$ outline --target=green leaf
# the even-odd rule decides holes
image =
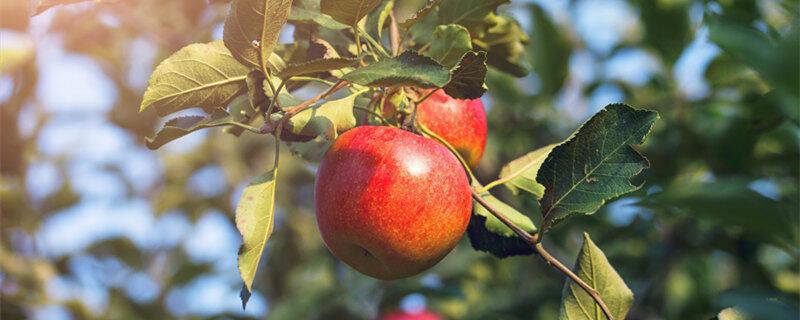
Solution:
[[[400,28],[408,29],[415,25],[418,22],[423,20],[428,14],[432,12],[441,0],[428,0],[427,3],[409,18],[399,23]]]
[[[524,60],[522,59],[525,53],[525,46],[529,41],[528,36],[517,22],[512,18],[491,14],[485,19],[480,28],[471,28],[470,30],[473,35],[473,44],[476,49],[482,50],[487,52],[487,63],[491,66],[516,77],[524,77],[529,73],[528,68],[523,64]]]
[[[727,308],[721,311],[720,311],[716,318],[718,320],[746,320],[751,318],[749,317],[742,312],[736,308]]]
[[[225,106],[231,100],[246,90],[246,79],[249,69],[236,61],[220,40],[205,44],[192,44],[183,48],[160,63],[151,76],[140,108],[140,112],[152,107],[156,108],[157,113],[161,116],[180,110],[195,107],[201,107],[208,111]]]
[[[468,30],[462,26],[454,24],[448,25],[437,26],[433,34],[434,37],[427,55],[436,60],[444,66],[451,69],[458,64],[465,53],[472,50],[472,44]]]
[[[630,145],[643,143],[658,116],[657,112],[635,109],[623,104],[613,104],[606,107],[581,126],[573,136],[563,143],[554,147],[538,171],[536,181],[545,187],[545,191],[539,202],[543,215],[542,229],[546,230],[560,221],[570,216],[580,214],[591,214],[597,210],[608,200],[636,190],[641,186],[632,185],[629,179],[649,167],[649,161]]]
[[[313,162],[319,162],[321,160],[333,141],[321,135],[308,141],[300,142],[287,142],[288,147],[292,154],[308,161]]]
[[[235,220],[237,229],[242,236],[242,244],[238,253],[238,267],[241,278],[244,284],[242,291],[242,302],[244,308],[252,290],[252,285],[258,265],[267,241],[273,229],[277,168],[252,180],[248,186],[244,188],[236,210]]]
[[[353,58],[323,58],[297,63],[293,63],[286,66],[277,76],[283,79],[287,79],[294,76],[306,74],[316,73],[339,69],[351,66],[357,63],[359,59]]]
[[[765,197],[749,188],[750,180],[722,178],[712,182],[676,183],[667,187],[664,191],[653,195],[643,201],[647,206],[657,205],[661,207],[677,208],[701,220],[710,221],[715,225],[741,228],[742,232],[756,238],[770,242],[782,248],[797,248],[800,240],[798,232],[799,223],[795,208],[790,204]]]
[[[327,139],[332,140],[340,133],[350,129],[356,126],[356,120],[353,112],[353,108],[356,98],[367,90],[366,89],[355,93],[342,99],[329,101],[302,111],[291,118],[287,123],[289,131],[294,134],[314,137],[320,135],[324,135]]]
[[[458,99],[475,99],[480,98],[486,92],[487,88],[484,82],[487,70],[486,63],[486,53],[482,51],[479,52],[471,51],[464,54],[455,70],[453,70],[451,80],[443,88],[446,93],[452,97]]]
[[[537,75],[541,80],[542,88],[542,92],[550,95],[554,95],[561,89],[568,74],[568,66],[570,57],[571,49],[569,42],[562,29],[557,26],[550,18],[548,14],[538,5],[531,5],[531,11],[533,18],[532,42],[529,47],[531,51],[530,60]]]
[[[330,16],[337,21],[338,21],[349,26],[355,26],[364,17],[374,9],[381,3],[381,0],[321,0],[320,3],[321,12]]]
[[[231,8],[224,24],[223,39],[225,44],[231,51],[238,61],[252,68],[261,68],[261,60],[266,60],[270,57],[282,29],[289,15],[292,1],[288,0],[232,0]]]
[[[510,0],[442,0],[440,4],[439,17],[439,24],[443,25],[452,24],[459,24],[468,28],[474,27],[472,25],[480,24],[487,15],[496,12],[497,6],[510,2]]]
[[[517,255],[530,255],[535,251],[530,245],[520,238],[510,229],[485,208],[475,201],[473,207],[474,211],[467,230],[470,242],[474,249],[487,252],[501,258]],[[537,230],[531,219],[515,209],[489,194],[486,193],[481,195],[491,206],[499,211],[515,224],[527,232],[532,233]]]
[[[367,32],[380,42],[380,39],[382,39],[382,34],[385,24],[389,17],[394,7],[394,1],[392,0],[382,2],[378,8],[374,11],[368,15],[365,24],[365,28]]]
[[[586,283],[597,290],[610,310],[615,319],[624,319],[634,300],[633,292],[627,287],[623,280],[610,264],[605,255],[592,241],[587,233],[584,233],[584,242],[573,271]],[[588,293],[583,290],[579,285],[571,281],[566,282],[562,297],[562,302],[559,320],[586,319],[605,320],[606,318],[599,307]]]
[[[292,7],[288,20],[309,23],[315,23],[323,27],[333,30],[340,30],[350,28],[350,26],[341,23],[335,20],[330,16],[317,11],[299,7]]]
[[[777,43],[768,38],[766,34],[745,23],[723,16],[711,15],[707,17],[709,29],[709,39],[714,42],[726,53],[753,69],[772,86],[796,97],[800,95],[798,88],[800,84],[800,72],[786,72],[786,70],[797,70],[800,66],[800,62],[797,58],[800,53],[800,41],[797,40],[800,35],[800,23],[794,23],[791,30]]]
[[[168,121],[152,138],[146,138],[146,145],[149,149],[154,150],[159,148],[167,143],[184,136],[194,131],[205,128],[224,126],[237,124],[234,118],[226,111],[222,109],[217,109],[207,116],[187,116],[177,117]]]
[[[377,87],[390,86],[411,86],[428,87],[442,87],[450,81],[450,71],[431,58],[425,57],[414,51],[406,51],[398,56],[381,60],[364,67],[359,68],[341,77],[349,82],[361,85]]]
[[[505,180],[504,185],[516,196],[521,189],[534,195],[537,199],[541,199],[545,191],[545,187],[536,181],[536,176],[539,169],[551,151],[556,145],[554,144],[540,148],[510,162],[502,167],[499,176],[499,180]]]

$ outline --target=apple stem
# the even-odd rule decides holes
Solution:
[[[489,204],[476,190],[472,189],[472,197],[498,219],[515,232],[520,238],[533,247],[536,251],[547,263],[555,268],[578,285],[591,296],[596,303],[602,310],[605,316],[610,320],[614,319],[609,308],[605,303],[597,290],[588,284],[562,263],[548,252],[541,243],[538,232],[532,235],[517,226],[504,215]]]

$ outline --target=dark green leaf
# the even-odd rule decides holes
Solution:
[[[297,63],[293,63],[286,66],[277,76],[283,79],[287,79],[294,76],[306,74],[310,74],[345,68],[354,65],[359,60],[355,58],[323,58]]]
[[[664,192],[656,194],[645,200],[644,204],[652,204],[667,207],[676,207],[700,219],[710,221],[718,225],[740,227],[744,233],[770,242],[783,248],[796,248],[798,244],[798,218],[795,209],[792,205],[767,198],[749,188],[749,182],[745,180],[733,179],[721,179],[715,182],[703,183],[686,183],[671,185]]]
[[[475,99],[480,98],[486,92],[487,88],[484,82],[487,70],[486,63],[486,53],[482,51],[479,52],[471,51],[464,54],[455,70],[453,70],[451,80],[443,88],[446,93],[452,97],[458,99]]]
[[[569,140],[553,148],[537,174],[536,181],[545,187],[544,196],[539,200],[543,216],[542,229],[545,230],[567,217],[579,214],[592,214],[608,200],[640,188],[632,184],[628,180],[650,166],[648,160],[630,145],[642,143],[658,117],[657,112],[635,109],[623,104],[613,104],[606,107],[581,126]]]
[[[274,205],[277,173],[277,169],[255,178],[243,191],[236,209],[236,216],[235,220],[237,229],[242,236],[243,241],[238,253],[238,268],[244,285],[241,295],[244,308],[252,290],[252,285],[262,253],[273,228],[274,216]]]
[[[338,21],[349,26],[354,26],[364,17],[377,7],[381,2],[381,0],[321,0],[320,3],[321,12],[330,16],[337,21]]]
[[[800,24],[795,22],[792,29],[780,42],[776,43],[769,39],[767,35],[743,22],[734,20],[727,17],[710,15],[708,19],[709,31],[709,39],[719,45],[722,50],[759,73],[768,83],[788,94],[799,96],[798,88],[800,87],[800,72],[786,72],[786,70],[797,70],[800,65],[797,58],[800,53],[800,42],[799,38]]]
[[[584,242],[573,270],[579,278],[598,291],[615,319],[624,319],[634,300],[633,292],[627,286],[623,280],[610,264],[605,255],[592,241],[587,233],[584,233]],[[564,288],[559,319],[563,320],[584,319],[607,320],[600,308],[594,301],[592,297],[577,284],[568,280]]]
[[[550,145],[536,150],[510,162],[501,168],[499,179],[505,181],[504,185],[516,196],[521,189],[534,195],[537,199],[541,199],[545,191],[545,187],[536,181],[536,175],[540,167],[551,151],[556,145]]]
[[[261,60],[266,60],[270,57],[284,24],[288,18],[292,2],[291,0],[232,0],[230,11],[224,23],[223,39],[225,44],[231,51],[238,61],[252,68],[261,68]]]
[[[184,136],[192,132],[200,129],[214,127],[230,125],[234,125],[236,122],[228,112],[222,109],[217,109],[207,116],[188,116],[178,117],[170,120],[165,124],[163,128],[159,130],[153,138],[146,138],[146,144],[149,149],[154,150],[169,142]]]
[[[533,29],[531,35],[532,39],[530,47],[531,51],[530,58],[532,62],[533,69],[541,80],[542,86],[542,92],[551,95],[556,94],[561,88],[567,76],[571,47],[562,30],[553,22],[545,11],[538,5],[532,5],[531,10],[533,18]]]
[[[157,113],[162,116],[180,110],[195,107],[201,107],[207,110],[226,106],[229,101],[246,90],[246,77],[250,70],[236,61],[220,40],[205,44],[193,44],[183,48],[159,64],[151,76],[140,108],[140,112],[152,107],[156,108]]]
[[[451,69],[459,63],[464,54],[472,50],[472,44],[468,30],[462,26],[454,24],[448,25],[437,26],[433,34],[433,40],[427,55],[436,60],[444,66]]]
[[[501,258],[517,255],[528,255],[534,252],[533,248],[518,236],[490,212],[478,203],[474,202],[473,207],[474,211],[468,227],[468,234],[472,245],[474,249],[487,252]],[[482,196],[491,206],[499,211],[515,224],[527,232],[532,233],[537,230],[531,219],[520,212],[491,195],[487,193]]]
[[[344,80],[361,85],[378,87],[383,86],[397,86],[410,85],[424,87],[442,87],[450,81],[450,72],[444,67],[434,60],[430,58],[423,56],[413,51],[407,51],[396,57],[384,59],[364,67],[355,70],[343,76]]]

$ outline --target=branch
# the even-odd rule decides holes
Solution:
[[[396,56],[399,54],[401,48],[400,47],[401,41],[400,36],[399,29],[396,16],[393,9],[389,13],[391,18],[390,31],[390,43],[393,55]]]
[[[587,292],[600,307],[605,315],[609,320],[614,320],[613,316],[597,290],[589,285],[585,282],[561,262],[550,254],[543,246],[540,241],[538,234],[531,235],[517,226],[501,213],[485,201],[478,192],[472,189],[472,197],[498,219],[511,229],[521,238],[535,249],[544,260],[550,265],[554,267],[567,277],[580,286],[583,290]]]
[[[348,82],[344,80],[340,80],[325,91],[297,105],[286,111],[286,112],[279,122],[273,123],[267,119],[260,130],[261,133],[272,133],[284,124],[292,117],[298,113],[310,107],[315,103],[327,97],[341,89],[347,86]],[[274,97],[277,101],[277,96]]]

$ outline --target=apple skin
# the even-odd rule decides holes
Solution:
[[[483,154],[487,138],[487,121],[483,102],[479,99],[456,99],[449,96],[442,90],[438,90],[417,106],[417,120],[437,135],[446,141],[458,151],[471,167],[477,166]]]
[[[322,238],[329,249],[335,256],[360,272],[379,279],[390,280],[415,275],[433,266],[451,251],[464,233],[469,221],[472,207],[471,193],[465,171],[453,154],[436,141],[397,128],[373,126],[360,126],[345,132],[336,139],[323,158],[318,169],[315,188],[316,217]]]
[[[431,312],[427,310],[420,310],[422,311],[415,312],[397,311],[383,315],[380,320],[441,320],[442,318],[438,314]]]

